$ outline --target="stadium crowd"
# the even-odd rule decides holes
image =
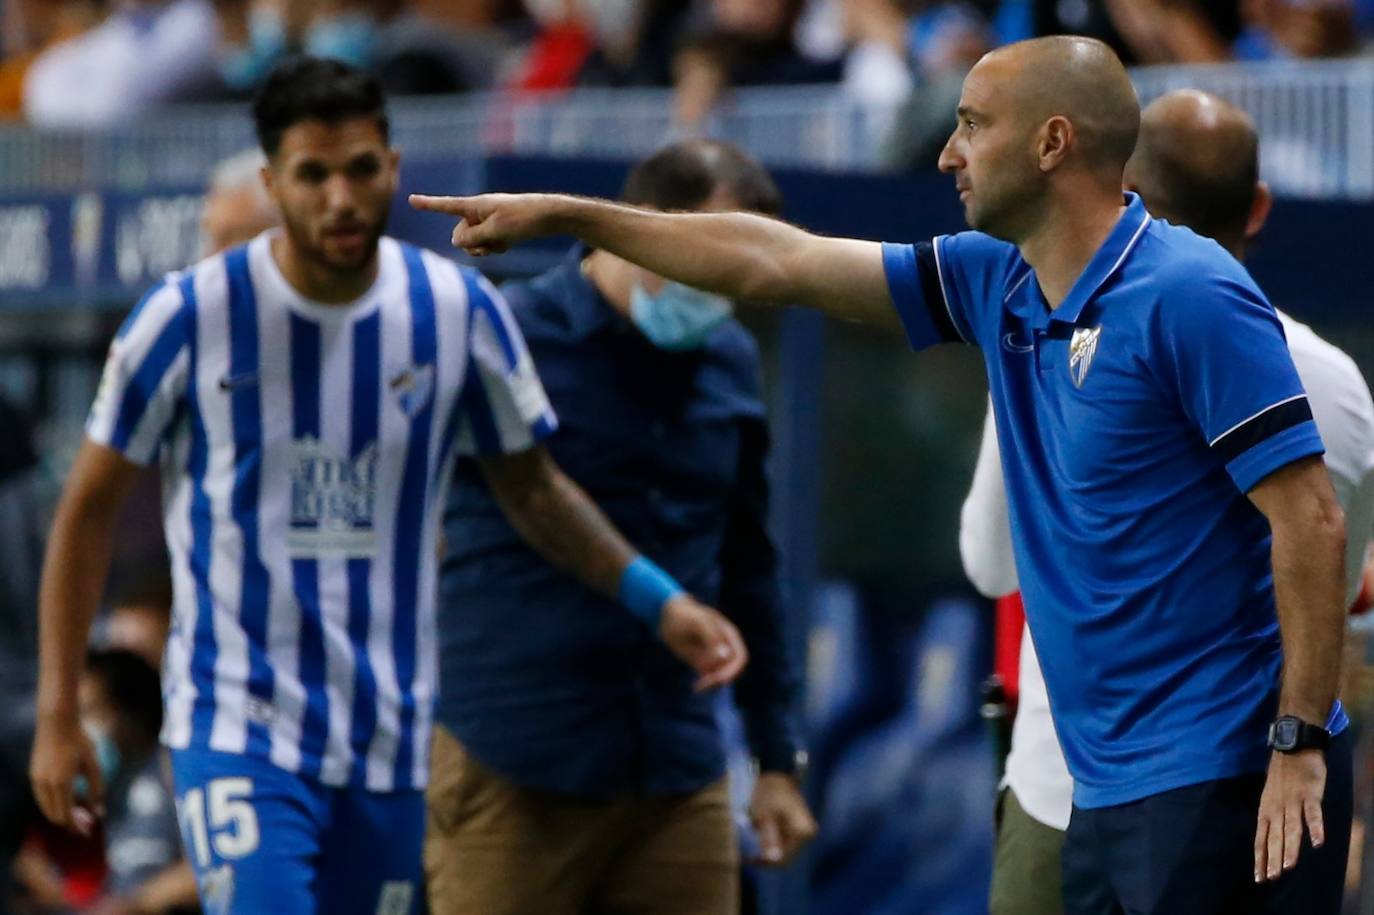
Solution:
[[[1072,32],[1105,39],[1128,64],[1333,57],[1361,53],[1374,29],[1374,0],[1084,0],[1075,4],[1040,0],[5,0],[0,55],[0,118],[20,118],[44,127],[100,127],[168,104],[248,98],[280,57],[298,49],[370,68],[392,94],[428,94],[497,89],[516,94],[582,86],[675,87],[677,120],[690,129],[730,86],[839,82],[859,100],[944,110],[946,98],[979,55],[994,46],[1037,35]]]

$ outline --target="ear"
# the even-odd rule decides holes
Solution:
[[[394,149],[387,149],[388,163],[391,173],[392,190],[394,195],[398,191],[400,183],[400,154],[398,150]]]
[[[1038,139],[1037,154],[1039,167],[1042,172],[1049,172],[1061,166],[1067,158],[1075,140],[1075,134],[1073,126],[1069,119],[1061,115],[1056,115],[1047,120],[1042,126]]]
[[[260,168],[260,178],[269,198],[276,202],[275,175],[274,169],[269,161]]]
[[[1271,211],[1273,203],[1273,196],[1266,182],[1260,179],[1256,185],[1254,198],[1251,205],[1245,228],[1245,239],[1248,241],[1256,237],[1262,229]]]

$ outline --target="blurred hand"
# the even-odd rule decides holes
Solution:
[[[906,51],[908,20],[906,16],[893,0],[841,0],[841,26],[847,41],[852,44],[871,42],[885,44],[904,55]]]
[[[719,612],[700,603],[685,593],[680,593],[665,604],[660,615],[659,634],[672,652],[700,675],[695,687],[699,692],[727,684],[735,679],[744,668],[748,658],[747,650],[737,628]]]
[[[92,742],[75,718],[40,717],[35,736],[30,765],[30,776],[35,799],[44,816],[55,824],[89,837],[95,824],[95,817],[103,816],[104,785],[100,768]],[[78,776],[84,777],[87,788],[85,796],[78,801],[75,795],[75,783]]]
[[[759,775],[753,792],[748,814],[760,838],[760,856],[757,864],[778,868],[787,865],[801,848],[818,834],[818,826],[794,778],[786,773],[764,772]]]
[[[459,221],[452,234],[452,244],[475,257],[502,253],[515,244],[532,238],[560,234],[559,215],[564,196],[551,194],[488,194],[471,197],[437,197],[411,194],[410,203],[415,209],[440,213],[456,217]]]
[[[1276,879],[1297,865],[1305,825],[1313,846],[1320,847],[1325,841],[1323,816],[1321,805],[1326,779],[1325,755],[1317,749],[1291,754],[1273,753],[1260,803],[1254,849],[1256,883]]]
[[[93,908],[88,911],[87,915],[155,915],[155,910],[140,903],[137,898],[125,896],[109,896],[97,902]]]

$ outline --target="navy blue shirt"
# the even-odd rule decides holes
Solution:
[[[701,350],[675,354],[656,348],[606,303],[579,271],[584,249],[577,248],[560,266],[533,280],[508,286],[504,290],[561,424],[547,444],[559,466],[585,489],[628,539],[700,599],[718,607],[738,625],[751,653],[750,663],[734,689],[753,750],[765,768],[789,768],[798,743],[789,712],[800,681],[785,648],[775,548],[767,529],[766,455],[768,438],[756,343],[733,319],[714,330]],[[689,793],[723,776],[726,767],[711,696],[693,693],[694,674],[628,611],[551,567],[531,550],[507,522],[471,461],[459,463],[445,514],[446,553],[440,575],[441,693],[436,716],[476,759],[522,786],[582,798]]]
[[[1244,495],[1272,471],[1324,450],[1276,314],[1243,267],[1213,241],[1149,217],[1139,199],[1129,194],[1124,214],[1061,304],[1051,311],[1032,269],[1013,246],[976,232],[940,237],[929,245],[886,245],[883,254],[892,296],[916,349],[944,340],[972,343],[984,351],[1003,463],[1018,574],[1056,725],[1075,784],[1074,804],[1087,809],[1124,803],[1175,788],[1267,768],[1266,728],[1275,715],[1281,661],[1267,521]],[[1339,731],[1347,721],[1337,702],[1327,726]]]

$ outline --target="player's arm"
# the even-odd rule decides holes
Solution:
[[[895,328],[900,326],[885,275],[882,246],[875,242],[817,236],[778,220],[747,213],[664,213],[606,201],[551,194],[492,194],[468,198],[412,196],[412,206],[459,217],[452,243],[474,255],[496,254],[523,240],[550,235],[572,235],[674,281],[750,303],[813,306],[835,318]]]
[[[594,590],[625,605],[657,630],[667,645],[701,675],[697,686],[702,690],[730,682],[743,670],[748,655],[736,627],[717,612],[698,603],[644,557],[638,554],[581,488],[563,473],[541,445],[516,453],[480,457],[479,464],[496,501],[512,525],[531,546],[553,566],[572,575]]]
[[[1313,724],[1325,725],[1338,692],[1345,627],[1344,582],[1345,522],[1323,461],[1313,455],[1276,470],[1250,490],[1249,497],[1269,521],[1272,532],[1272,566],[1284,658],[1278,714],[1296,716]],[[1259,831],[1256,838],[1256,873],[1271,879],[1296,865],[1302,840],[1304,819],[1313,844],[1319,846],[1325,841],[1321,806],[1326,770],[1320,749],[1289,755],[1275,753],[1261,803]]]
[[[84,832],[92,825],[78,810],[73,785],[78,774],[87,780],[89,803],[98,810],[103,790],[99,768],[92,745],[79,726],[77,686],[83,669],[89,631],[100,600],[109,567],[118,513],[142,469],[112,449],[87,440],[79,451],[55,515],[42,572],[39,611],[40,670],[37,701],[37,727],[30,771],[35,797],[42,812],[55,823]]]
[[[1324,723],[1337,696],[1345,620],[1344,601],[1344,566],[1345,534],[1344,517],[1322,458],[1314,456],[1294,462],[1265,478],[1248,493],[1251,500],[1266,515],[1272,530],[1272,565],[1284,653],[1284,664],[1279,714],[1294,714],[1308,721]]]

